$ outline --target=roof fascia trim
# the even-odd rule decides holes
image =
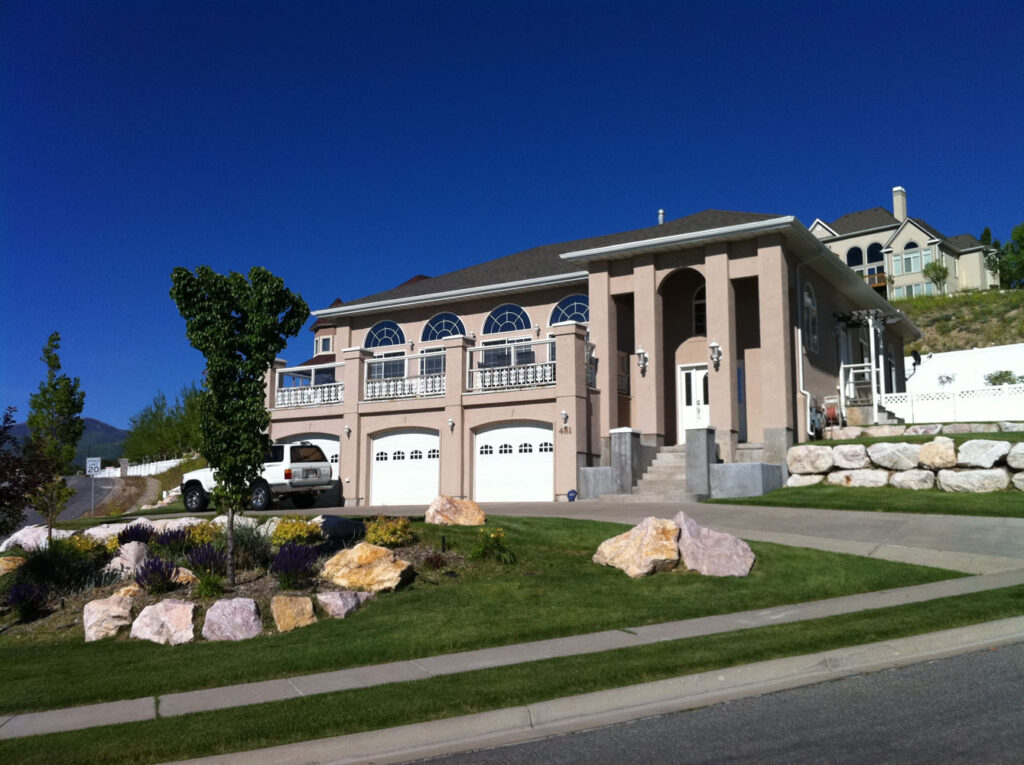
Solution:
[[[898,224],[886,224],[888,225],[865,229],[858,230],[845,234],[838,234],[834,237],[830,237],[820,240],[824,242],[831,242],[848,238],[857,237],[884,231],[895,228],[898,228]]]
[[[831,232],[832,236],[840,236],[837,232],[823,220],[817,217],[808,228],[809,230],[813,230],[815,225],[819,225]],[[824,237],[827,239],[830,237]]]
[[[783,216],[766,220],[655,238],[628,242],[583,250],[567,252],[560,255],[563,260],[572,261],[584,261],[605,258],[620,258],[677,245],[689,245],[723,239],[767,233],[785,229],[791,226],[796,220],[795,216]]]
[[[485,285],[423,295],[411,296],[316,310],[311,312],[312,316],[321,317],[350,316],[387,310],[422,306],[476,297],[505,294],[523,290],[530,290],[587,281],[589,275],[585,270],[562,274],[552,275],[504,283]]]

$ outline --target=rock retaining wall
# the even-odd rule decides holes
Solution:
[[[887,485],[902,489],[921,490],[937,488],[949,492],[985,493],[1007,489],[1012,486],[1024,492],[1024,442],[1016,443],[984,439],[965,441],[957,448],[951,438],[937,436],[933,441],[923,444],[909,443],[843,444],[832,447],[821,445],[803,445],[791,447],[787,455],[787,464],[790,474],[786,487],[795,487],[819,484],[854,487],[879,487]]]

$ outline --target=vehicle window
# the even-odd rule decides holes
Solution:
[[[272,445],[270,448],[264,461],[267,463],[278,463],[283,461],[284,457],[284,445]]]
[[[315,462],[326,462],[327,460],[320,447],[313,445],[300,445],[291,447],[291,457],[292,463]]]

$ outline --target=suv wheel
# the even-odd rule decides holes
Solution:
[[[183,495],[183,503],[186,510],[191,513],[200,513],[207,509],[209,499],[202,486],[193,484],[186,488]]]
[[[250,506],[253,511],[259,512],[269,509],[272,501],[270,490],[266,483],[261,481],[254,484],[252,487]]]

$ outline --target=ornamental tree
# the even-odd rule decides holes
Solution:
[[[940,294],[944,291],[944,286],[949,274],[949,268],[942,263],[934,260],[923,267],[923,274],[935,287]]]
[[[206,359],[202,394],[199,399],[200,451],[217,474],[217,486],[212,496],[215,505],[227,513],[227,572],[229,585],[234,585],[234,513],[243,511],[252,483],[259,477],[261,465],[271,443],[266,433],[271,419],[265,405],[265,377],[278,353],[284,348],[289,338],[298,334],[309,315],[309,308],[301,297],[285,288],[283,280],[260,267],[252,267],[247,277],[239,273],[219,274],[207,266],[199,266],[194,273],[180,266],[172,271],[170,294],[186,323],[186,338]]]
[[[31,505],[47,519],[48,540],[52,541],[53,524],[75,491],[67,486],[62,476],[70,471],[77,447],[84,431],[84,421],[80,416],[84,407],[85,393],[80,388],[80,378],[71,378],[62,372],[60,359],[57,352],[60,348],[60,334],[54,331],[49,337],[41,360],[47,365],[47,375],[35,394],[30,395],[30,410],[27,420],[30,432],[30,438],[24,450],[39,478],[39,483],[29,499]]]
[[[49,477],[41,474],[19,451],[17,441],[12,432],[15,421],[14,415],[16,408],[7,406],[0,423],[0,537],[4,537],[15,531],[25,519],[25,507],[29,504],[31,496],[42,480]]]

